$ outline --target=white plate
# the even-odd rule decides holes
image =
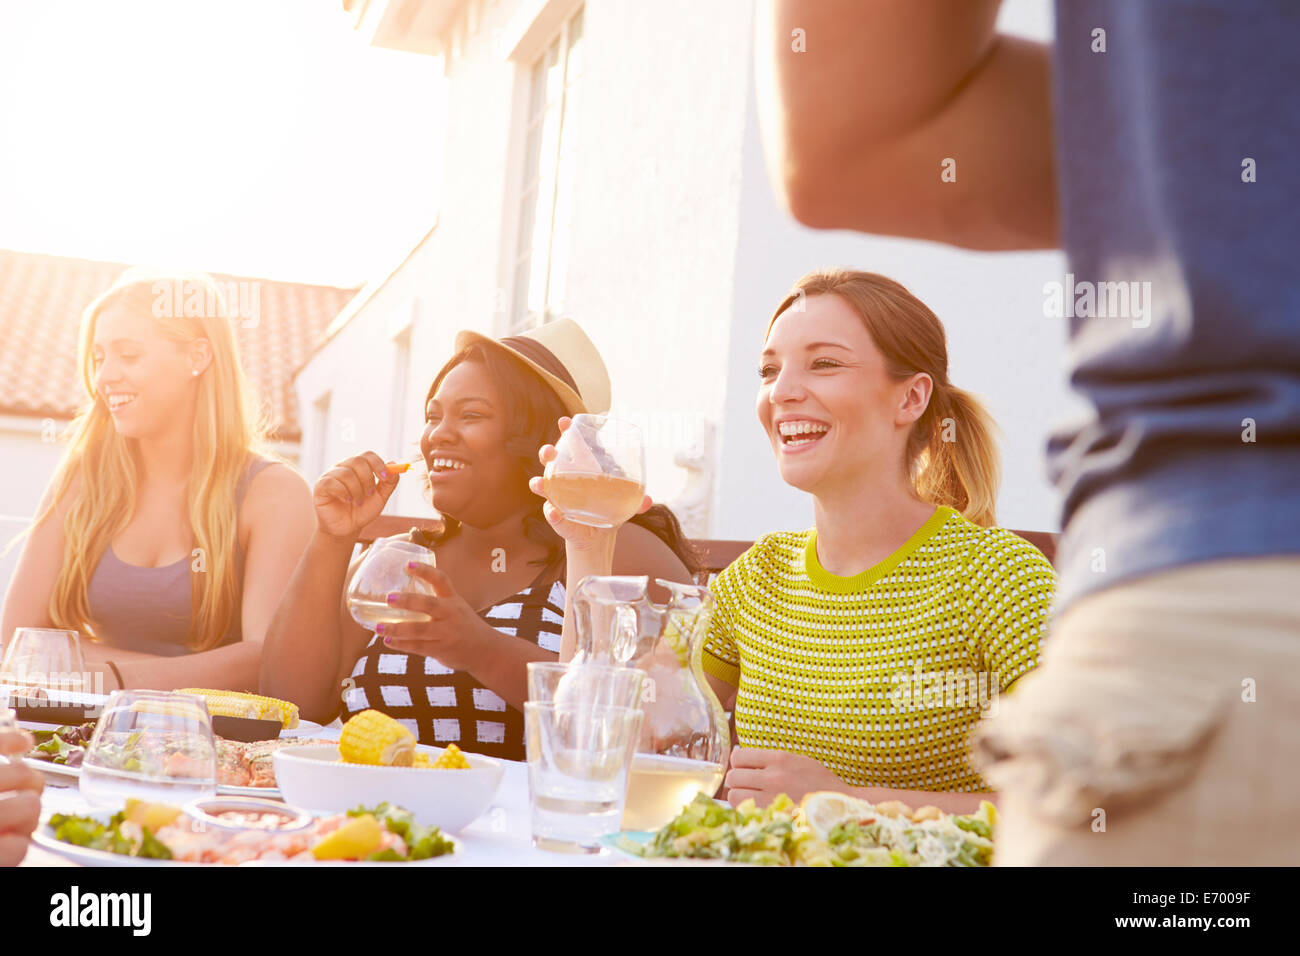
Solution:
[[[297,727],[289,730],[282,730],[280,734],[280,739],[304,738],[314,737],[324,729],[322,725],[301,718]]]
[[[225,864],[137,858],[74,845],[56,840],[46,818],[32,836],[32,842],[47,851],[88,867],[217,867]],[[454,846],[454,853],[424,860],[396,863],[329,861],[306,863],[290,863],[286,861],[249,861],[238,866],[308,866],[313,867],[344,866],[355,867],[426,866],[442,864],[463,852],[464,844],[445,832],[444,838],[451,840]],[[106,811],[79,815],[93,817],[105,823],[113,814]]]
[[[281,791],[275,787],[249,787],[229,785],[217,785],[217,795],[230,796],[246,796],[263,797],[276,800],[282,800]],[[79,779],[81,772],[81,768],[58,764],[28,757],[24,757],[24,763],[31,768],[58,776],[75,778]]]
[[[70,767],[66,765],[36,759],[24,756],[23,762],[28,766],[39,771],[61,776],[79,778],[81,773],[81,767]]]

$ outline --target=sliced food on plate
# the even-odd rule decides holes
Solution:
[[[896,800],[874,804],[836,791],[808,794],[798,807],[783,794],[761,810],[749,799],[734,809],[700,794],[673,820],[642,843],[626,835],[617,843],[619,849],[643,858],[709,859],[763,865],[835,866],[990,866],[997,810],[986,800],[974,815],[953,815],[930,806],[916,810]]]
[[[115,814],[81,816],[53,814],[44,828],[40,842],[57,852],[61,845],[137,859],[232,865],[257,861],[279,863],[311,863],[329,861],[376,862],[414,862],[452,854],[456,844],[436,827],[420,825],[407,810],[384,803],[315,819],[283,809],[287,825],[282,828],[266,824],[266,813],[250,814],[245,810],[230,811],[241,816],[242,825],[214,826],[206,822],[214,815],[163,804],[129,801],[127,807]]]

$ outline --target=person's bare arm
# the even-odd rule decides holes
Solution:
[[[379,514],[398,482],[398,474],[387,472],[384,460],[370,452],[340,463],[320,478],[313,491],[316,527],[272,616],[267,629],[261,659],[259,693],[296,702],[305,718],[326,724],[340,710],[340,685],[371,636],[351,619],[344,600],[351,556],[359,531]]]
[[[1048,248],[1058,246],[1058,211],[1054,166],[1048,46],[996,34],[997,0],[761,0],[757,17],[756,79],[765,150],[774,187],[794,217],[806,225],[930,239],[981,250]],[[950,158],[953,182],[940,178]]]
[[[310,490],[303,478],[290,467],[274,464],[260,472],[250,485],[239,517],[248,523],[248,540],[243,577],[242,634],[245,642],[261,645],[275,611],[315,529],[315,523]]]

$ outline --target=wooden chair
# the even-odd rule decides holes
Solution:
[[[731,563],[752,545],[753,541],[717,539],[697,539],[692,541],[701,554],[705,567],[699,576],[702,583],[706,583],[716,574]],[[432,532],[442,529],[442,522],[439,518],[382,515],[363,528],[358,542],[366,546],[378,538],[405,533],[415,526]],[[1014,533],[1024,538],[1036,547],[1054,564],[1058,534],[1045,532],[1014,530]]]
[[[391,515],[381,515],[365,526],[358,537],[358,543],[367,546],[377,539],[407,533],[413,526],[432,533],[442,530],[443,524],[440,518]]]

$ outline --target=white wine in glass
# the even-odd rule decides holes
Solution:
[[[423,579],[408,572],[407,563],[414,560],[431,566],[435,565],[434,553],[428,549],[410,542],[391,539],[380,539],[373,543],[355,572],[347,593],[347,605],[354,619],[364,628],[374,631],[377,624],[429,621],[429,616],[425,613],[403,608],[389,607],[386,596],[392,592],[410,592],[434,596],[433,587]]]
[[[630,423],[607,416],[578,414],[556,444],[556,457],[545,468],[544,481],[547,499],[571,521],[599,528],[619,526],[637,513],[645,493],[644,443],[640,429]]]

